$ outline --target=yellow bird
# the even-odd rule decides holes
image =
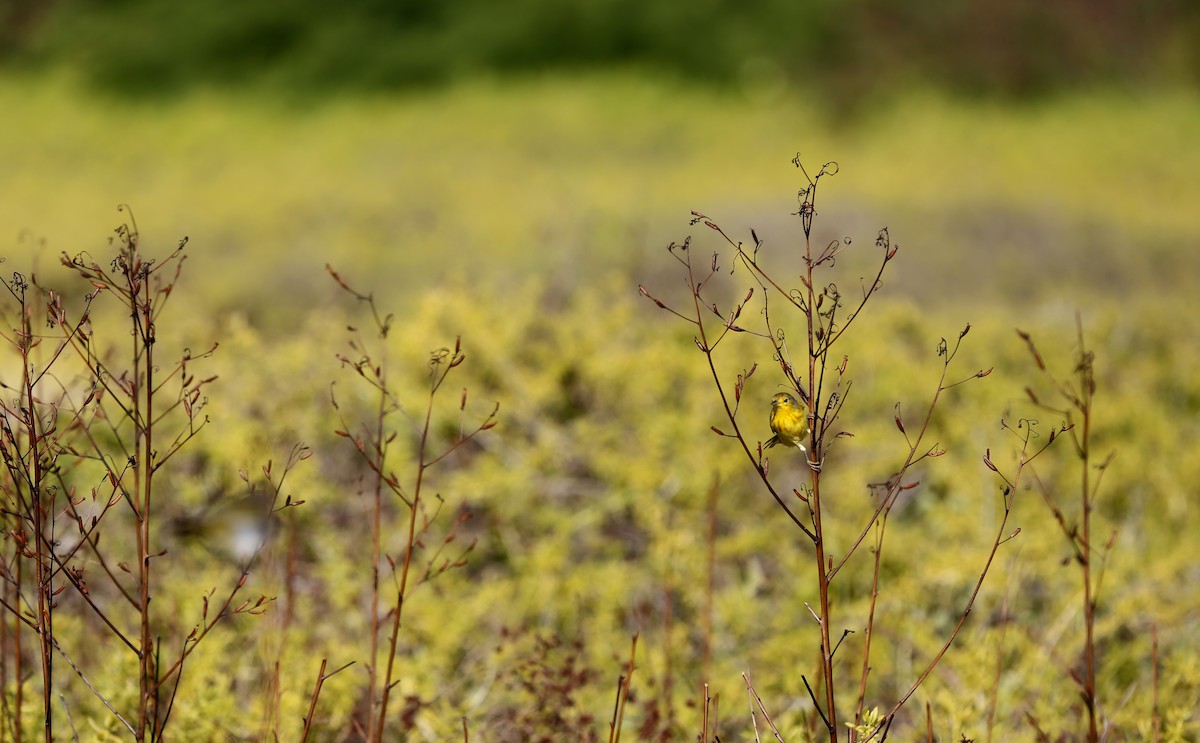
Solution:
[[[802,443],[809,431],[808,420],[804,407],[791,394],[782,392],[773,396],[771,403],[770,426],[774,435],[764,443],[769,448],[781,444],[798,447],[802,451],[807,451]]]

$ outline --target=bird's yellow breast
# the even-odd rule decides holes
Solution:
[[[771,413],[770,426],[775,433],[792,440],[800,439],[807,432],[807,417],[801,408],[790,403],[785,402],[774,406]]]

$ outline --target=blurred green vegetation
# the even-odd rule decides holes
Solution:
[[[858,107],[868,98],[920,80],[959,92],[1027,96],[1087,85],[1145,85],[1147,81],[1196,82],[1200,77],[1200,13],[1186,0],[1146,3],[1020,0],[955,5],[901,0],[813,0],[697,1],[682,5],[672,0],[594,0],[565,4],[548,0],[523,0],[500,7],[483,0],[405,1],[355,0],[341,3],[214,0],[184,4],[137,0],[61,0],[55,3],[8,0],[0,8],[6,31],[0,38],[12,66],[74,65],[100,86],[125,93],[174,93],[199,85],[282,85],[296,92],[396,89],[427,86],[485,73],[517,75],[551,69],[604,69],[622,65],[702,83],[726,84],[761,79],[818,90],[840,105]]]

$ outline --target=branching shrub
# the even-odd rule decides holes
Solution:
[[[175,361],[165,362],[158,342],[160,322],[183,268],[185,240],[163,259],[153,259],[143,252],[133,217],[116,231],[113,258],[105,265],[85,254],[62,257],[63,264],[92,287],[75,313],[61,293],[39,287],[18,273],[7,283],[11,329],[3,338],[21,363],[14,377],[0,382],[17,396],[0,404],[0,453],[4,466],[1,486],[7,551],[1,572],[3,603],[8,612],[0,661],[5,679],[16,686],[4,717],[13,737],[20,740],[25,701],[23,690],[31,648],[39,670],[32,675],[41,697],[40,727],[47,742],[64,722],[73,728],[76,711],[101,703],[117,728],[139,740],[164,738],[186,662],[216,625],[238,614],[262,614],[271,599],[240,597],[262,541],[250,548],[235,577],[223,588],[201,589],[189,611],[157,599],[164,587],[157,572],[169,553],[155,518],[170,487],[170,463],[207,426],[207,388],[217,377],[197,375],[196,366],[214,354],[216,345],[199,354],[185,349]],[[281,473],[264,468],[268,496],[258,517],[265,524],[277,511],[299,504],[281,495],[286,474],[308,454],[297,446]],[[97,678],[110,678],[114,659],[137,688],[107,687]],[[86,693],[67,680],[76,676]],[[56,713],[55,694],[61,699],[62,713]]]
[[[812,238],[821,180],[838,172],[836,163],[828,163],[812,178],[798,158],[794,162],[806,182],[798,197],[801,231],[799,284],[794,286],[769,266],[770,250],[752,229],[749,244],[734,239],[707,215],[694,211],[692,224],[701,224],[719,236],[727,251],[701,257],[690,239],[668,248],[682,270],[689,295],[684,304],[667,304],[641,286],[641,292],[655,304],[691,326],[696,347],[703,354],[728,425],[712,427],[717,435],[731,440],[743,452],[766,491],[810,547],[819,601],[807,610],[816,624],[818,661],[816,679],[799,675],[816,713],[809,717],[811,733],[836,742],[848,727],[850,741],[886,739],[901,708],[928,677],[963,628],[1000,546],[1016,534],[1006,532],[1012,488],[1004,489],[1003,516],[971,592],[940,648],[911,681],[894,685],[898,692],[881,706],[868,703],[875,635],[879,628],[876,599],[883,588],[887,521],[902,494],[919,486],[911,473],[915,465],[945,453],[928,439],[931,423],[946,391],[989,374],[990,369],[952,378],[952,364],[970,327],[966,326],[951,343],[943,339],[936,345],[942,368],[925,409],[915,416],[905,416],[897,403],[894,422],[904,440],[898,462],[887,476],[870,485],[875,510],[856,528],[848,546],[839,550],[829,539],[836,532],[829,521],[854,515],[837,509],[845,499],[823,489],[829,467],[837,467],[832,451],[852,435],[839,422],[852,390],[849,356],[834,353],[881,286],[884,273],[899,251],[885,228],[876,236],[877,266],[855,292],[846,292],[830,273],[852,244],[848,238],[819,245]],[[843,680],[845,665],[835,662],[838,650],[855,629],[837,628],[834,582],[853,580],[853,572],[843,573],[864,544],[869,545],[867,576],[870,594],[856,681]],[[756,358],[768,353],[783,392],[772,400],[771,428],[776,434],[765,441],[756,437],[765,429],[762,403],[746,391],[760,366]],[[784,431],[777,415],[797,407],[807,416],[807,426]],[[747,288],[736,291],[723,281],[723,268],[746,277]],[[789,456],[805,462],[799,483],[786,463]],[[784,444],[773,468],[765,449]],[[709,739],[716,732],[703,729],[700,738]],[[749,344],[733,345],[739,337],[750,338]]]
[[[466,360],[459,337],[452,348],[438,348],[429,356],[427,395],[423,412],[411,414],[394,389],[386,344],[394,316],[381,314],[372,295],[356,291],[330,267],[329,273],[341,288],[369,310],[370,335],[365,336],[352,326],[348,355],[338,355],[343,367],[353,372],[377,399],[372,416],[358,423],[347,417],[335,394],[332,399],[341,424],[336,433],[350,442],[370,477],[372,566],[371,564],[368,679],[362,713],[355,722],[366,741],[388,740],[388,708],[398,680],[396,664],[404,607],[415,587],[451,570],[464,567],[467,554],[474,549],[474,540],[464,546],[455,545],[458,528],[470,515],[460,511],[439,539],[431,529],[442,514],[445,500],[439,493],[429,498],[427,479],[429,471],[497,422],[498,404],[477,423],[468,425],[463,420],[469,399],[464,387],[458,406],[460,422],[445,439],[436,433],[441,421],[434,418],[435,403],[450,373]],[[397,505],[403,515],[398,555],[391,552],[384,532]],[[422,700],[409,697],[400,716],[402,725],[409,728]],[[414,458],[411,478],[405,479],[397,472],[396,458],[411,453]],[[381,573],[385,560],[391,578],[389,587]],[[407,421],[408,426],[400,428],[397,419]]]
[[[1095,626],[1100,590],[1108,555],[1115,544],[1118,534],[1115,529],[1102,543],[1093,538],[1092,518],[1103,478],[1116,453],[1110,451],[1100,463],[1093,462],[1094,400],[1097,390],[1094,369],[1095,355],[1085,342],[1082,321],[1077,315],[1077,354],[1073,365],[1073,380],[1059,379],[1049,369],[1030,334],[1018,330],[1053,397],[1046,400],[1030,386],[1026,391],[1032,402],[1043,409],[1061,417],[1079,461],[1080,496],[1077,509],[1069,514],[1047,484],[1038,478],[1037,486],[1045,504],[1069,545],[1074,563],[1079,567],[1082,598],[1081,616],[1083,621],[1084,635],[1079,659],[1066,672],[1077,686],[1084,709],[1085,739],[1094,743],[1101,739],[1101,729],[1107,734],[1108,728],[1097,690],[1097,649]],[[1038,730],[1038,720],[1030,716],[1031,725]]]

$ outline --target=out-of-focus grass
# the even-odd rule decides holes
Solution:
[[[1185,206],[1200,199],[1195,173],[1200,167],[1200,101],[1180,93],[1137,98],[1098,94],[1020,108],[952,103],[932,95],[900,96],[848,123],[825,118],[821,101],[759,92],[719,94],[674,88],[669,84],[608,75],[499,84],[479,82],[414,97],[333,100],[308,108],[224,93],[193,94],[170,103],[132,103],[90,96],[58,77],[0,82],[4,137],[0,139],[0,232],[12,256],[22,231],[47,241],[53,253],[95,247],[97,232],[117,222],[116,203],[133,205],[145,238],[169,243],[189,234],[198,272],[222,276],[203,289],[209,302],[285,321],[324,287],[319,266],[333,258],[348,270],[363,269],[399,293],[422,288],[450,273],[491,285],[534,271],[574,284],[605,268],[646,270],[660,246],[683,235],[688,211],[698,208],[729,223],[753,225],[770,239],[779,234],[802,180],[786,161],[799,149],[810,164],[835,158],[842,166],[825,226],[866,239],[883,223],[917,258],[900,280],[909,291],[948,296],[985,270],[995,294],[1035,294],[1042,278],[1081,286],[1158,279],[1195,274],[1198,229]],[[1074,257],[1086,253],[1094,274],[1079,273]]]
[[[1058,299],[1091,305],[1112,298],[1197,286],[1193,279],[1200,267],[1194,247],[1200,235],[1188,204],[1196,197],[1197,180],[1189,174],[1200,164],[1200,153],[1191,144],[1200,134],[1200,107],[1194,94],[1162,94],[1139,97],[1117,94],[1096,94],[1021,107],[952,104],[933,96],[911,96],[897,111],[883,111],[854,142],[862,163],[847,178],[881,208],[897,239],[920,249],[903,270],[909,292],[938,291],[927,279],[946,275],[973,299],[997,294],[1012,299]]]
[[[584,87],[565,80],[503,88],[483,83],[415,99],[331,101],[312,110],[298,110],[236,97],[198,95],[165,107],[89,99],[57,85],[9,84],[0,92],[8,117],[0,229],[12,238],[25,227],[46,238],[56,250],[93,245],[97,227],[113,224],[115,204],[127,201],[140,216],[144,235],[173,242],[179,234],[190,234],[202,272],[221,270],[233,256],[258,270],[229,275],[215,300],[224,305],[261,308],[268,301],[296,306],[315,283],[325,284],[319,267],[332,257],[349,270],[369,268],[384,283],[404,290],[427,286],[431,278],[447,271],[498,280],[530,270],[578,272],[615,260],[629,260],[676,232],[688,210],[704,201],[741,199],[751,203],[792,189],[787,161],[795,144],[747,151],[728,146],[743,137],[757,144],[788,141],[785,132],[815,130],[795,108],[777,117],[735,111],[734,105],[627,80],[598,80]]]
[[[1198,185],[1187,173],[1199,163],[1200,155],[1190,144],[1200,137],[1200,106],[1194,95],[1161,93],[1138,97],[1116,93],[1085,95],[1035,104],[1005,106],[999,103],[959,104],[931,95],[913,95],[903,100],[901,109],[863,120],[871,125],[858,140],[865,160],[873,165],[890,161],[894,168],[871,167],[863,178],[863,191],[889,205],[926,209],[944,200],[1017,209],[1057,211],[1072,219],[1113,222],[1118,228],[1154,234],[1189,233],[1195,230],[1194,220],[1179,205]]]

